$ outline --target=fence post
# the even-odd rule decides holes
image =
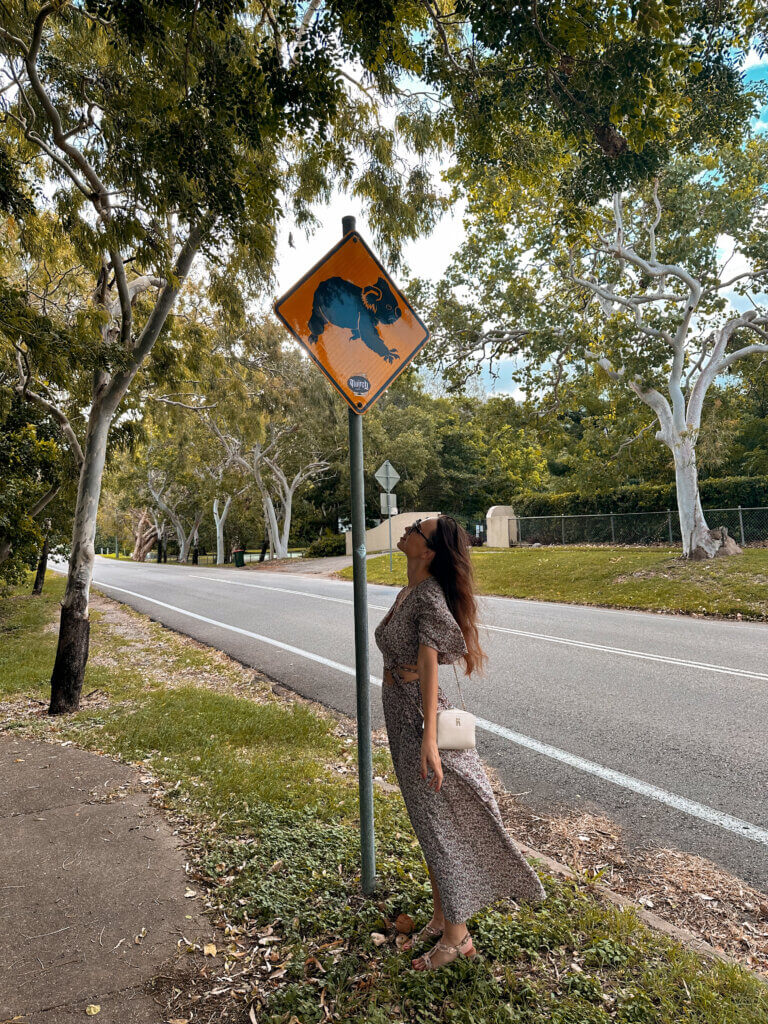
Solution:
[[[745,543],[744,532],[743,518],[742,511],[742,507],[739,503],[738,509],[741,541],[742,547]]]
[[[561,514],[561,526],[562,544],[565,545],[565,524],[564,522],[565,516]]]
[[[671,510],[667,508],[668,529],[670,546],[673,546],[672,527]]]
[[[611,530],[612,540],[612,544],[615,544],[615,532],[614,519],[614,515],[612,512],[610,515]]]

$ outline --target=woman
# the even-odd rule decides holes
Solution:
[[[451,706],[438,683],[438,666],[463,658],[466,676],[479,669],[486,656],[479,646],[476,607],[468,535],[450,516],[417,520],[403,534],[396,545],[406,555],[408,583],[374,633],[384,659],[382,701],[392,759],[409,816],[427,862],[435,906],[432,918],[416,937],[416,941],[443,936],[429,952],[411,961],[416,969],[435,969],[461,956],[472,958],[476,953],[465,921],[480,909],[506,896],[539,904],[546,896],[539,878],[505,830],[493,792],[476,750],[438,750],[436,711]]]

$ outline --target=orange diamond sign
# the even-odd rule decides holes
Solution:
[[[360,235],[352,230],[274,305],[275,312],[291,333],[298,340],[356,413],[361,414],[367,411],[428,340],[429,332]]]

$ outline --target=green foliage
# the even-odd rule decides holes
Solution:
[[[308,558],[315,557],[326,557],[331,556],[344,555],[346,550],[346,534],[333,534],[330,530],[326,530],[323,535],[312,542],[304,551],[304,557]]]
[[[513,502],[516,513],[521,516],[571,515],[604,513],[657,512],[676,507],[675,484],[665,485],[630,485],[592,493],[567,492],[553,493],[518,492],[514,497]],[[768,506],[768,477],[707,478],[699,483],[703,508],[727,508]]]

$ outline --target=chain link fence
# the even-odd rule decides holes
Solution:
[[[565,544],[593,543],[647,545],[656,544],[678,545],[682,543],[679,519],[677,509],[657,512],[586,514],[524,517],[517,517],[518,543]],[[741,546],[768,542],[768,507],[738,507],[725,509],[703,509],[709,528],[725,525],[729,533]]]

